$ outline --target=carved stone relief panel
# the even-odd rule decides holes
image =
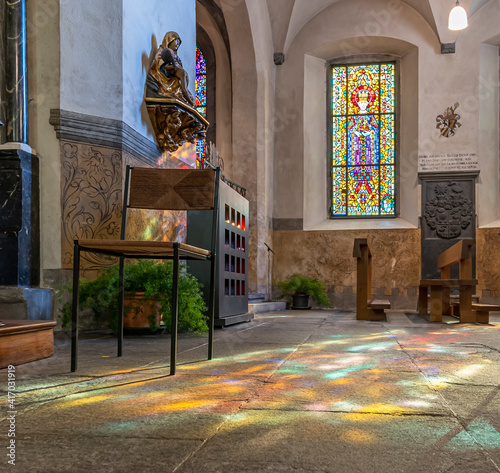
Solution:
[[[422,188],[422,279],[440,278],[440,273],[437,267],[437,259],[439,254],[456,243],[459,239],[470,238],[475,238],[475,180],[478,172],[473,173],[457,173],[421,174]],[[459,277],[454,267],[452,277]]]
[[[121,213],[122,177],[122,159],[121,150],[72,142],[61,142],[62,173],[61,177],[62,219],[62,254],[63,268],[71,268],[73,261],[73,248],[75,239],[111,238],[119,237]],[[82,269],[99,269],[116,261],[114,258],[88,253],[82,255]]]
[[[471,199],[464,193],[464,189],[459,183],[452,181],[437,183],[434,187],[434,196],[425,202],[424,216],[425,222],[430,230],[435,232],[440,238],[447,239],[457,238],[461,236],[462,230],[466,230],[470,226],[473,219],[473,205]]]
[[[150,162],[144,162],[135,156],[120,149],[97,145],[92,145],[69,141],[61,141],[61,150],[62,172],[61,178],[62,214],[62,252],[63,268],[73,268],[73,248],[75,239],[91,239],[98,238],[111,239],[120,237],[123,198],[122,194],[126,165],[139,166],[151,166]],[[164,240],[173,239],[184,242],[186,230],[186,219],[185,212],[172,212],[137,210],[131,210],[129,216],[127,238],[132,239]],[[95,271],[116,263],[116,258],[85,252],[81,256],[81,267],[88,277],[88,271]],[[159,161],[159,167],[168,167],[178,164]]]

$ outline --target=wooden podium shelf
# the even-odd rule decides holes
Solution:
[[[56,321],[16,320],[9,320],[1,319],[5,325],[0,327],[0,368],[5,368],[11,365],[18,365],[48,357],[54,354],[54,342],[53,329],[56,324]]]

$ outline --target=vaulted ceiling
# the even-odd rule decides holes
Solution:
[[[274,45],[274,51],[279,52],[286,52],[293,39],[310,20],[327,8],[334,4],[352,0],[267,0]],[[401,0],[421,16],[430,26],[441,43],[454,42],[457,37],[458,33],[449,31],[447,27],[447,21],[450,10],[455,4],[455,0]],[[483,6],[492,0],[461,0],[461,4],[467,11],[470,18]]]

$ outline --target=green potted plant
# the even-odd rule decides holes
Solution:
[[[326,293],[326,289],[324,284],[316,278],[310,278],[302,274],[294,274],[288,279],[277,283],[281,289],[281,293],[280,297],[285,298],[292,302],[291,309],[310,309],[309,302],[309,296],[315,301],[318,306],[330,307],[330,301]]]
[[[168,332],[171,321],[171,299],[173,268],[172,261],[156,262],[152,260],[140,260],[136,262],[129,262],[125,263],[124,282],[125,297],[124,314],[124,327],[136,329],[142,326],[140,319],[146,317],[146,327],[154,332],[159,328],[161,318]],[[94,319],[95,325],[99,325],[102,319],[107,317],[112,330],[116,333],[118,325],[118,296],[119,272],[117,264],[102,271],[98,278],[90,281],[84,279],[80,280],[79,301],[79,310],[89,309]],[[206,307],[201,291],[202,286],[195,277],[182,270],[179,275],[179,331],[196,332],[208,331],[205,313]],[[60,310],[63,328],[70,328],[71,322],[72,302],[70,301],[62,305]]]

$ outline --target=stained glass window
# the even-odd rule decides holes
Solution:
[[[332,66],[332,198],[331,213],[332,217],[360,217],[395,216],[395,63],[337,66]]]
[[[196,66],[195,89],[195,93],[196,109],[202,116],[206,118],[207,103],[206,96],[207,98],[206,75],[206,64],[204,56],[200,49],[196,46]],[[196,140],[197,168],[202,167],[203,160],[206,156],[205,145],[207,141],[203,138]]]

